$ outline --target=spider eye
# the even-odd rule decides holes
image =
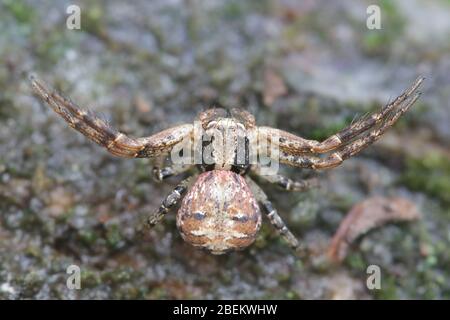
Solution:
[[[238,213],[232,217],[232,220],[237,221],[244,223],[248,221],[248,216],[242,213]]]
[[[193,215],[194,219],[199,220],[203,220],[205,217],[206,216],[205,213],[198,211],[199,212],[195,212]]]

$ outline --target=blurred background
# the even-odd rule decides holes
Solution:
[[[92,299],[115,298],[161,299],[170,298],[367,299],[450,298],[450,96],[450,2],[445,0],[357,1],[299,1],[295,0],[221,1],[217,0],[49,1],[1,0],[0,11],[0,299]],[[153,211],[181,177],[159,184],[152,181],[149,159],[117,159],[70,128],[54,113],[32,95],[27,78],[31,71],[78,103],[108,117],[116,128],[133,136],[146,136],[175,124],[192,121],[198,112],[213,105],[238,106],[253,112],[259,124],[277,127],[309,138],[322,139],[399,95],[419,74],[426,77],[420,101],[377,143],[336,169],[318,174],[323,188],[303,193],[286,193],[267,185],[262,185],[293,232],[314,254],[303,260],[297,259],[266,220],[254,245],[243,252],[214,257],[185,244],[175,227],[175,211],[142,239],[133,231],[140,215]],[[402,199],[413,205],[422,218],[413,221],[386,225],[354,240],[341,264],[324,263],[323,254],[342,220],[354,205],[377,196],[387,199]],[[366,267],[371,264],[381,266],[381,290],[366,289]],[[66,28],[67,7],[73,3],[81,8],[81,31]],[[66,268],[73,263],[81,267],[81,290],[68,290]],[[368,30],[366,8],[373,3],[381,8],[381,30]],[[306,171],[283,167],[283,174],[300,179]]]

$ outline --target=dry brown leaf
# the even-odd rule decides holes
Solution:
[[[143,95],[139,94],[135,97],[134,102],[134,103],[137,109],[140,113],[148,113],[152,111],[153,107],[152,108],[152,103],[146,99]]]
[[[347,255],[349,245],[359,237],[372,229],[383,225],[390,222],[399,221],[410,221],[417,220],[420,216],[416,206],[408,200],[403,198],[396,198],[374,197],[358,203],[353,207],[341,223],[329,246],[327,254],[330,259],[335,262],[341,262]]]
[[[58,186],[50,192],[47,201],[47,209],[50,216],[55,217],[59,216],[66,213],[73,207],[74,201],[74,195],[68,190],[60,186]]]
[[[17,178],[13,178],[4,184],[0,184],[0,202],[4,202],[20,207],[27,207],[28,203],[31,196],[31,184],[30,180],[26,179]]]
[[[271,69],[266,69],[264,76],[264,86],[263,99],[265,105],[270,106],[274,103],[277,98],[287,93],[287,89],[284,82],[282,78]]]

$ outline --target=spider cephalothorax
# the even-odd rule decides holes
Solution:
[[[199,116],[198,130],[194,133],[198,139],[198,149],[200,157],[198,162],[204,169],[231,170],[238,173],[246,172],[250,165],[250,141],[256,138],[256,129],[254,117],[244,110],[236,109],[227,110],[222,108],[214,108],[202,112]],[[196,145],[192,145],[192,149],[196,152]],[[196,158],[191,161],[195,162]]]
[[[294,181],[264,167],[260,162],[262,157],[269,158],[271,163],[281,163],[297,167],[317,170],[336,167],[374,142],[412,106],[420,94],[416,92],[424,78],[418,78],[411,87],[376,113],[355,122],[322,142],[306,139],[275,128],[256,126],[254,117],[247,112],[239,109],[226,110],[213,108],[202,112],[194,124],[183,124],[143,138],[132,138],[111,128],[108,124],[93,114],[80,108],[54,91],[49,89],[39,80],[31,78],[33,91],[41,98],[72,127],[117,156],[132,158],[155,158],[154,176],[160,181],[193,168],[199,168],[200,173],[196,179],[188,178],[182,181],[164,200],[160,207],[146,219],[146,226],[155,226],[168,211],[182,201],[177,217],[177,225],[184,239],[195,246],[204,248],[215,254],[221,254],[231,250],[243,249],[254,241],[261,224],[260,204],[269,220],[292,247],[298,250],[299,242],[289,230],[265,194],[250,176],[256,175],[287,190],[302,191],[316,185],[316,180]],[[167,157],[173,164],[164,167]],[[317,156],[327,153],[325,157]]]

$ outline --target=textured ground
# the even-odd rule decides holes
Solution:
[[[80,2],[82,13],[82,31],[66,30],[66,7],[74,1],[25,1],[3,0],[0,5],[0,208],[0,299],[35,298],[99,299],[104,298],[275,298],[279,299],[342,298],[450,298],[450,71],[450,1],[381,1],[383,30],[370,32],[365,25],[367,1],[357,1],[213,1],[180,0]],[[279,127],[310,138],[321,139],[349,123],[355,115],[360,116],[379,107],[398,94],[420,74],[427,76],[421,100],[382,140],[356,158],[347,161],[340,168],[319,174],[323,188],[302,194],[284,193],[270,186],[264,186],[290,227],[317,255],[301,261],[293,257],[289,249],[266,223],[255,244],[248,251],[216,257],[196,250],[184,243],[177,231],[173,214],[142,240],[133,231],[139,215],[153,210],[179,179],[174,178],[163,184],[152,183],[149,160],[118,160],[67,127],[65,123],[32,96],[26,78],[32,71],[83,105],[109,116],[116,127],[134,136],[148,135],[173,124],[190,121],[198,112],[213,104],[245,107],[255,115],[259,123]],[[329,266],[320,256],[340,222],[353,205],[374,195],[402,197],[412,201],[423,215],[420,222],[393,224],[374,230],[355,243],[341,266]],[[377,263],[382,269],[382,290],[370,291],[365,288],[366,266]],[[66,288],[66,267],[72,263],[82,267],[82,290],[72,291]],[[301,171],[285,168],[284,173],[301,178]]]

